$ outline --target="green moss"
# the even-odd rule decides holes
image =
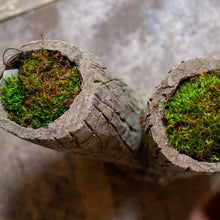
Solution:
[[[170,97],[165,105],[165,109],[163,115],[167,133],[168,139],[179,152],[186,154],[199,161],[218,162],[220,161],[220,74],[216,72],[209,72],[207,73],[203,73],[181,84],[173,96]]]
[[[1,99],[3,106],[6,110],[9,118],[24,127],[28,127],[37,128],[45,126],[59,117],[68,109],[74,98],[80,92],[80,82],[79,73],[75,65],[68,60],[67,57],[62,56],[60,52],[56,51],[51,51],[41,48],[41,50],[33,51],[28,51],[27,54],[22,56],[15,60],[13,64],[14,68],[19,68],[18,75],[14,75],[12,78],[8,77],[4,79],[4,84],[1,90],[2,95]]]
[[[156,104],[155,103],[154,107],[158,107],[159,105],[159,99]]]

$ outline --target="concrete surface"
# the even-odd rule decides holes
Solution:
[[[198,57],[209,57],[219,59],[220,45],[220,2],[216,0],[153,0],[96,0],[92,1],[61,0],[0,23],[0,52],[9,47],[17,47],[28,41],[39,39],[42,32],[45,38],[68,41],[92,52],[101,58],[107,67],[129,84],[132,88],[143,91],[154,87],[170,68],[183,59]],[[132,220],[147,219],[156,220],[185,219],[194,206],[210,189],[212,185],[218,186],[219,177],[210,178],[206,176],[180,180],[165,187],[158,187],[143,183],[136,182],[127,178],[102,162],[90,160],[73,155],[67,155],[46,149],[36,145],[28,143],[0,130],[0,219],[8,220],[41,219],[120,219]]]
[[[2,21],[18,15],[24,13],[33,9],[47,4],[54,1],[55,0],[37,0],[39,1],[32,0],[26,1],[28,0],[0,0],[0,21]]]

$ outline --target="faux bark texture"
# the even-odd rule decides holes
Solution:
[[[153,93],[152,97],[148,99],[145,120],[146,123],[145,130],[147,138],[148,172],[148,176],[156,179],[153,181],[158,181],[162,183],[168,181],[178,177],[183,177],[191,175],[208,174],[214,174],[220,172],[220,163],[199,162],[184,154],[180,154],[168,141],[166,138],[167,137],[162,119],[165,104],[170,96],[174,93],[178,86],[180,82],[194,76],[204,72],[213,71],[220,71],[220,60],[213,60],[205,58],[203,59],[196,58],[191,60],[183,61],[178,65],[172,69],[156,88]],[[159,106],[155,105],[159,102]]]
[[[73,45],[65,42],[48,40],[46,41],[36,41],[25,44],[19,49],[23,51],[32,50],[37,50],[43,47],[49,50],[59,50],[63,56],[67,56],[70,60],[75,63],[80,73],[82,84],[81,91],[75,98],[69,109],[61,117],[50,123],[48,127],[44,127],[37,129],[22,127],[7,118],[7,114],[0,101],[0,127],[9,132],[19,137],[37,144],[56,150],[65,152],[76,153],[89,157],[118,164],[126,165],[125,168],[121,167],[122,171],[135,178],[163,184],[170,182],[177,178],[193,175],[220,173],[220,163],[199,162],[179,152],[173,148],[166,138],[167,137],[162,119],[165,104],[168,99],[175,91],[181,82],[202,72],[215,71],[220,69],[220,61],[207,59],[194,59],[186,61],[182,61],[178,66],[174,67],[155,89],[151,97],[147,102],[147,106],[145,110],[144,123],[145,131],[144,133],[140,121],[140,116],[143,100],[146,99],[147,94],[139,94],[129,88],[119,79],[118,79],[111,73],[107,69],[96,56]],[[2,73],[6,67],[0,62],[0,86],[2,83]],[[9,58],[15,54],[11,54],[7,57]]]
[[[24,45],[19,49],[23,51],[32,50],[37,50],[42,47],[49,50],[55,50],[60,51],[63,56],[67,56],[69,60],[75,63],[80,73],[82,82],[81,91],[75,98],[69,109],[59,118],[48,125],[50,126],[36,129],[22,127],[7,118],[7,114],[0,101],[0,127],[9,132],[21,138],[52,149],[60,151],[77,153],[89,157],[111,162],[125,164],[130,166],[139,167],[140,165],[136,155],[140,145],[141,139],[141,129],[140,118],[141,98],[125,84],[111,73],[107,69],[96,56],[73,45],[65,42],[59,41],[45,40],[47,41],[37,41],[28,43]],[[0,74],[4,71],[5,67],[2,62],[0,65]],[[10,53],[9,57],[14,55]]]

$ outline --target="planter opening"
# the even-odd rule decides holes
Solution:
[[[176,149],[181,153],[183,153],[199,161],[216,162],[220,162],[220,73],[212,71],[200,74],[180,83],[174,94],[170,97],[165,105],[165,109],[163,115],[164,123],[166,127],[167,138]]]
[[[30,127],[35,128],[44,127],[58,118],[70,107],[75,97],[80,91],[80,87],[81,83],[79,71],[77,69],[76,65],[58,51],[47,50],[43,48],[39,50],[27,51],[26,54],[19,55],[9,62],[10,66],[5,69],[19,69],[17,75],[7,76],[4,78],[1,90],[1,99],[3,106],[7,112],[7,117],[23,127]]]

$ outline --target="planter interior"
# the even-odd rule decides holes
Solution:
[[[6,70],[3,75],[4,79],[2,85],[2,101],[10,119],[14,121],[22,127],[30,127],[34,128],[45,127],[58,118],[67,110],[81,90],[80,88],[82,84],[82,78],[75,64],[65,57],[58,51],[46,50],[42,47],[41,50],[35,50],[23,52],[18,51],[18,55],[13,56],[6,64]]]

